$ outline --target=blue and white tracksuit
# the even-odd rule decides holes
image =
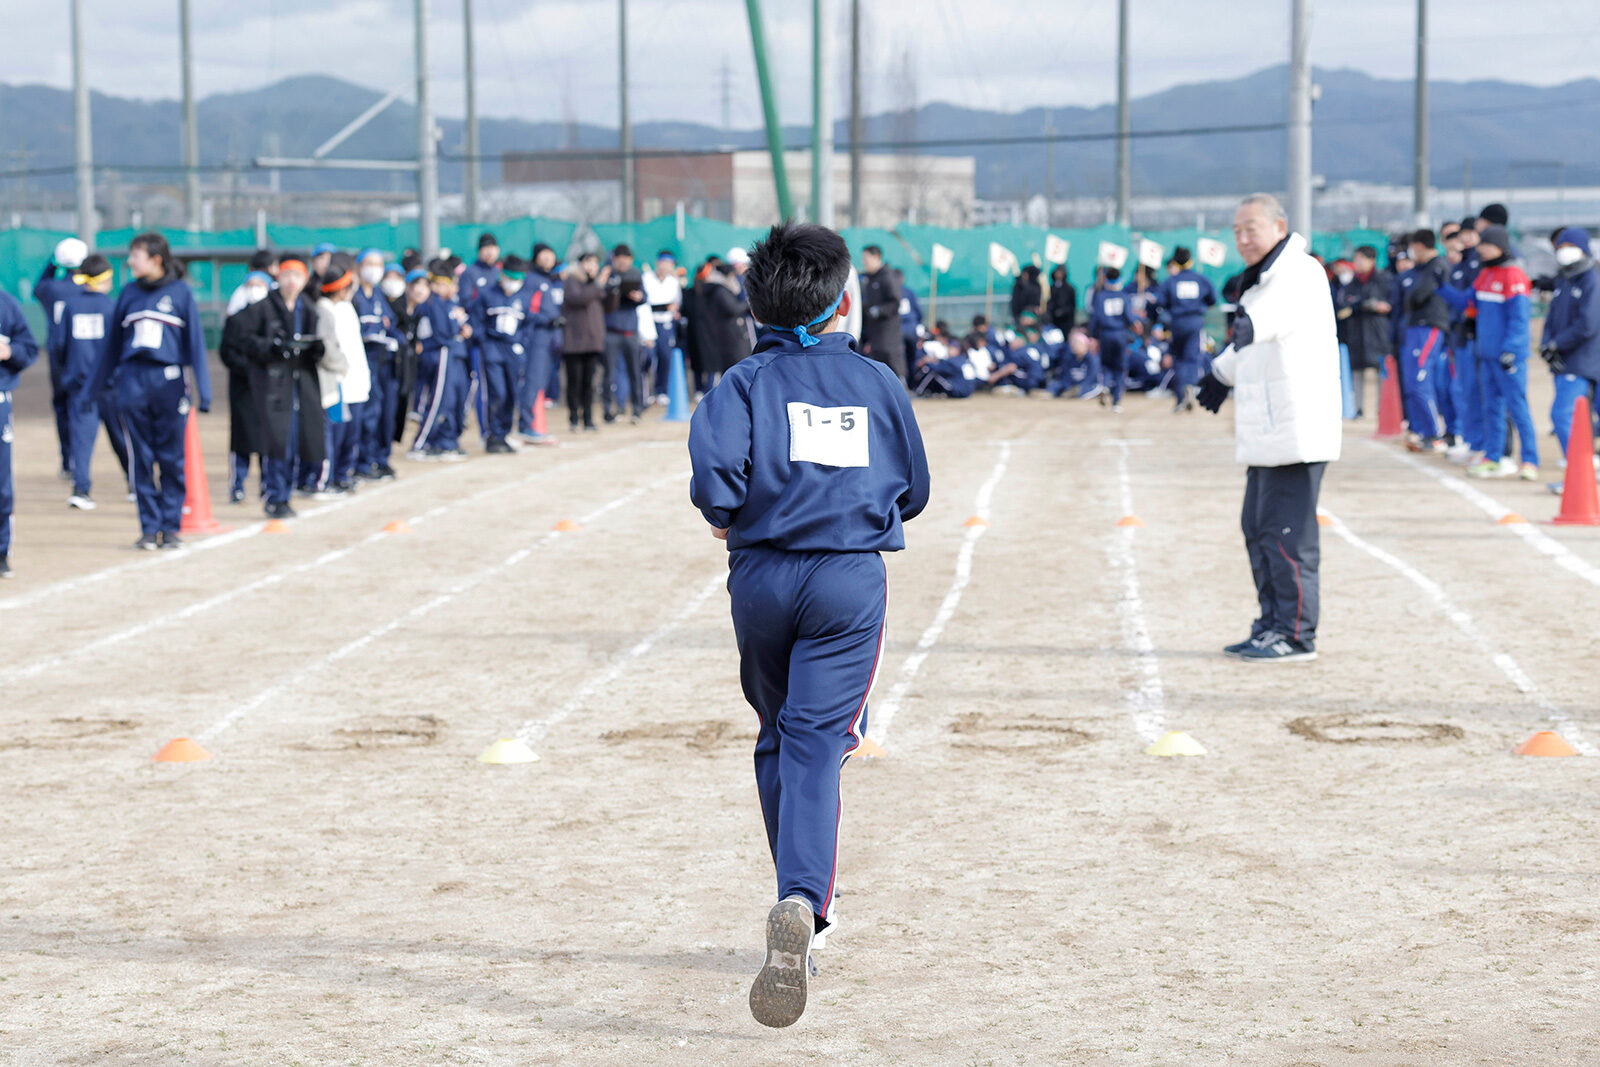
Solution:
[[[1445,261],[1436,257],[1403,273],[1397,281],[1400,297],[1395,309],[1403,324],[1401,355],[1401,379],[1407,421],[1412,432],[1430,440],[1441,433],[1437,381],[1449,382],[1446,354],[1452,314],[1442,292],[1446,284]]]
[[[200,411],[209,411],[212,399],[204,336],[196,303],[188,284],[170,275],[156,283],[135,281],[122,289],[111,316],[109,346],[96,375],[95,393],[106,381],[114,380],[118,405],[129,440],[130,478],[137,499],[141,530],[146,535],[178,533],[186,491],[184,461],[185,427],[191,404],[183,372],[186,365],[193,375]]]
[[[532,434],[534,425],[534,410],[542,392],[547,399],[556,399],[556,393],[552,391],[552,378],[558,376],[557,356],[560,339],[559,322],[564,291],[560,278],[534,269],[529,271],[521,291],[527,298],[527,316],[523,358],[518,374],[517,413],[517,428],[520,433]]]
[[[1166,315],[1172,333],[1171,350],[1174,374],[1173,391],[1181,399],[1188,388],[1197,385],[1201,376],[1203,360],[1203,325],[1207,309],[1217,303],[1215,290],[1208,279],[1191,269],[1185,269],[1164,279],[1159,288],[1156,304]]]
[[[940,395],[958,399],[971,397],[976,391],[976,370],[964,354],[942,360],[921,364],[912,371],[912,389],[918,395]]]
[[[1106,384],[1110,390],[1113,403],[1120,403],[1126,386],[1126,354],[1130,333],[1138,318],[1130,297],[1123,289],[1103,288],[1092,294],[1087,328],[1089,333],[1099,344],[1099,358]]]
[[[487,432],[490,439],[504,439],[514,430],[518,395],[518,378],[526,357],[526,339],[529,332],[529,287],[526,280],[516,292],[508,294],[497,280],[481,290],[469,309],[474,338],[479,346],[486,401]]]
[[[357,435],[356,469],[363,471],[388,464],[399,401],[395,357],[406,340],[397,327],[394,313],[383,293],[375,287],[369,292],[359,284],[352,295],[352,301],[358,316],[371,381],[368,401],[360,409],[359,425],[353,430]]]
[[[12,452],[14,433],[12,418],[12,396],[18,375],[36,360],[38,349],[19,304],[7,293],[0,289],[0,340],[9,345],[10,356],[0,363],[0,559],[9,555],[15,494],[13,481]]]
[[[92,457],[100,426],[103,421],[126,474],[128,464],[125,431],[116,409],[115,396],[108,390],[97,394],[93,389],[99,367],[107,359],[115,304],[110,296],[85,286],[77,286],[60,301],[60,317],[51,323],[47,342],[53,364],[61,367],[61,379],[68,398],[69,443],[75,495],[90,496]]]
[[[58,267],[52,259],[44,268],[34,285],[33,294],[43,309],[48,329],[58,321],[62,311],[62,301],[76,286],[71,279],[73,270]],[[70,471],[71,458],[69,394],[63,383],[61,367],[55,357],[51,355],[48,366],[50,378],[52,406],[59,442],[62,471]]]
[[[1576,399],[1581,395],[1590,398],[1592,414],[1596,382],[1600,380],[1600,270],[1590,258],[1586,257],[1558,274],[1544,326],[1542,347],[1553,343],[1563,363],[1562,372],[1556,375],[1556,393],[1551,415],[1562,453],[1566,455]]]
[[[1466,318],[1465,309],[1480,265],[1475,248],[1464,251],[1460,261],[1448,269],[1446,276],[1447,291],[1441,293],[1452,306],[1452,323],[1450,335],[1453,369],[1452,400],[1456,415],[1457,433],[1472,451],[1482,451],[1484,434],[1482,375],[1474,351],[1474,343],[1469,335],[1471,325]]]
[[[419,385],[424,392],[423,417],[413,447],[429,451],[458,450],[470,381],[470,355],[460,327],[467,322],[467,312],[458,301],[434,294],[418,308],[417,339],[421,347],[418,372]]]
[[[836,882],[842,764],[864,736],[868,698],[883,650],[887,597],[886,573],[880,553],[904,548],[902,523],[920,513],[929,498],[929,476],[922,441],[904,385],[887,366],[859,355],[847,333],[825,333],[808,349],[789,333],[766,332],[751,355],[728,371],[693,414],[690,433],[691,500],[711,525],[728,530],[732,613],[740,655],[742,689],[761,721],[755,751],[755,773],[777,878],[778,899],[798,893],[810,902],[821,930],[831,923]]]

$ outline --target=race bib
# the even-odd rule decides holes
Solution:
[[[425,317],[418,321],[416,333],[419,340],[424,340],[431,339],[433,335],[431,321]]]
[[[134,331],[132,345],[133,349],[157,350],[161,349],[163,338],[163,324],[158,320],[146,318],[138,320],[134,325]]]
[[[163,368],[163,373],[165,380],[178,380],[182,375],[182,368],[176,365],[168,365]]]
[[[518,316],[511,312],[501,312],[496,315],[496,332],[506,335],[512,335],[516,333],[519,325]]]
[[[554,288],[549,291],[554,304],[558,307],[562,306],[564,302],[564,288]]]
[[[1065,338],[1061,330],[1055,327],[1050,327],[1041,332],[1041,339],[1048,344],[1054,345],[1058,345],[1064,342]]]
[[[1200,296],[1200,288],[1198,282],[1191,280],[1185,280],[1175,283],[1174,290],[1177,299],[1189,301],[1198,300]]]
[[[905,316],[911,314],[911,306],[909,298],[902,298],[898,307],[898,315]]]
[[[808,462],[831,467],[865,467],[869,465],[868,412],[866,407],[827,408],[792,402],[787,405],[790,428],[790,462]]]
[[[105,335],[103,314],[74,314],[72,318],[72,335],[75,340],[98,340],[103,339]]]
[[[1120,297],[1106,299],[1103,304],[1103,314],[1109,317],[1114,317],[1122,315],[1124,310],[1124,300]]]

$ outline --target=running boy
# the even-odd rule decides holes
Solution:
[[[929,478],[922,440],[902,382],[888,367],[862,356],[841,326],[850,309],[846,286],[852,260],[842,237],[823,226],[786,223],[774,227],[752,251],[744,282],[754,316],[767,326],[752,355],[730,369],[693,414],[689,444],[693,471],[690,498],[730,550],[730,595],[745,694],[760,717],[754,769],[777,878],[778,902],[767,915],[767,959],[749,994],[755,1020],[773,1028],[793,1024],[805,1010],[811,940],[832,923],[839,826],[841,767],[863,737],[867,702],[882,648],[888,585],[880,552],[904,549],[903,522],[922,512],[929,495]]]

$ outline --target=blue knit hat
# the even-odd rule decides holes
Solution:
[[[427,280],[429,276],[428,270],[418,267],[405,274],[405,280],[408,284],[420,280]]]
[[[374,247],[369,247],[362,250],[356,258],[358,264],[365,261],[370,256],[377,256],[381,259],[387,260],[386,254],[381,250]]]
[[[245,278],[245,284],[262,284],[270,287],[273,283],[272,277],[264,271],[250,271]]]
[[[1590,237],[1586,231],[1577,227],[1568,227],[1561,230],[1555,237],[1554,246],[1559,248],[1564,245],[1570,245],[1580,248],[1586,253],[1590,250]]]
[[[315,256],[325,254],[331,254],[337,251],[337,247],[332,242],[321,242],[314,246],[312,254]]]

